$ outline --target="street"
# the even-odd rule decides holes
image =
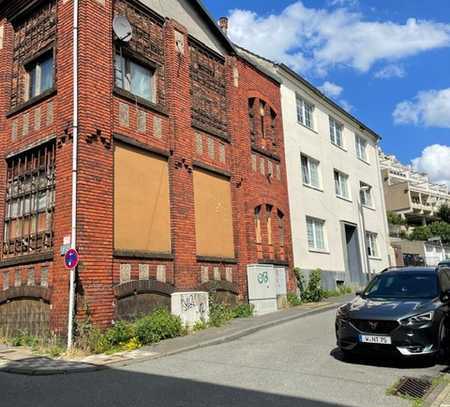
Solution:
[[[346,363],[339,360],[339,353],[335,351],[334,324],[334,310],[305,317],[261,331],[235,341],[129,366],[124,368],[60,376],[27,376],[0,374],[1,406],[136,406],[294,406],[326,407],[335,405],[372,407],[389,406],[409,406],[410,402],[386,395],[386,389],[402,376],[437,375],[445,366],[426,367],[402,365],[393,367],[374,363]]]

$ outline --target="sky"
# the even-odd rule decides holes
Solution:
[[[450,0],[229,0],[225,1],[203,0],[215,19],[224,16],[229,17],[229,35],[232,41],[274,61],[286,63],[376,132],[382,136],[381,146],[386,153],[393,154],[405,164],[411,165],[419,171],[427,172],[433,181],[450,185]]]

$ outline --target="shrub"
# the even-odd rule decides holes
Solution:
[[[165,309],[159,309],[151,314],[140,319],[135,322],[135,334],[140,343],[144,345],[158,342],[161,340],[176,337],[181,335],[183,331],[182,323],[180,318],[171,314]]]
[[[321,301],[324,297],[324,292],[321,287],[321,270],[317,269],[312,271],[309,276],[308,282],[306,284],[306,279],[304,275],[299,268],[295,268],[294,271],[297,281],[297,285],[300,292],[300,297],[302,302],[317,302]]]
[[[289,292],[287,295],[287,300],[289,304],[289,305],[294,307],[300,305],[301,305],[302,302],[298,295],[295,293]]]
[[[233,308],[233,318],[248,318],[253,316],[254,310],[254,306],[250,304],[244,303],[246,304],[241,304]]]
[[[324,296],[323,291],[321,287],[321,271],[320,269],[316,269],[311,272],[309,278],[307,287],[307,291],[308,301],[313,302],[318,302],[322,300]]]
[[[209,303],[209,312],[210,310],[209,319],[209,325],[215,327],[219,327],[223,325],[234,318],[233,310],[225,304],[219,302],[214,294],[211,293]]]
[[[208,326],[208,325],[205,321],[201,320],[195,323],[192,329],[195,333],[196,332],[206,329]]]
[[[114,326],[108,329],[105,334],[107,342],[113,347],[127,342],[135,336],[135,331],[134,327],[131,323],[124,321],[119,321],[115,322]]]

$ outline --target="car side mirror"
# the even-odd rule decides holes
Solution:
[[[449,303],[450,301],[450,290],[446,290],[445,292],[442,292],[440,298],[443,303]]]

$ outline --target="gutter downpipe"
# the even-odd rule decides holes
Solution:
[[[78,24],[79,4],[79,0],[74,0],[73,3],[73,111],[72,140],[73,144],[72,155],[72,188],[71,211],[71,248],[76,250],[77,244],[77,177],[78,167],[77,163],[78,149],[78,62]],[[75,268],[70,270],[68,323],[67,340],[67,347],[70,349],[73,345],[73,329],[75,305]]]

